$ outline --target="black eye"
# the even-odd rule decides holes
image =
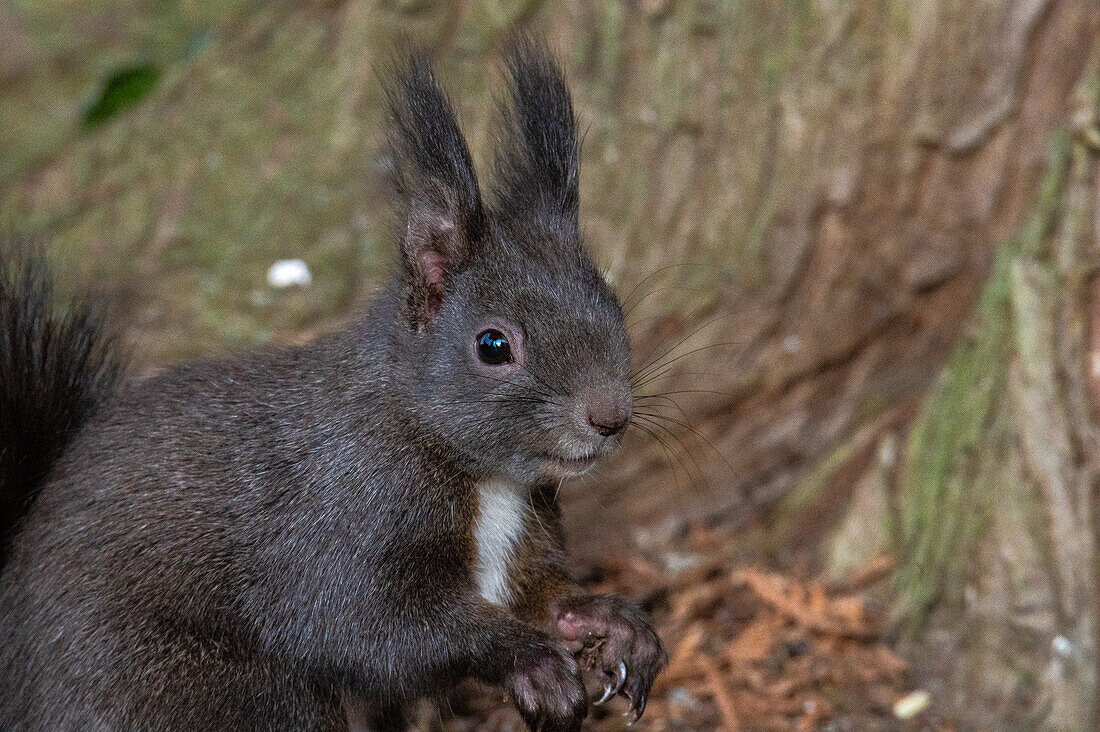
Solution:
[[[506,336],[500,331],[490,328],[479,335],[477,341],[477,352],[480,360],[489,365],[500,365],[512,361],[511,348]]]

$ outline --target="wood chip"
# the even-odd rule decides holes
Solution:
[[[741,729],[741,725],[734,702],[727,688],[726,683],[715,662],[711,657],[703,655],[700,659],[709,690],[714,699],[720,713],[722,721],[721,729],[727,732],[735,732]]]
[[[846,597],[830,600],[820,583],[813,582],[808,589],[790,582],[781,576],[750,569],[736,571],[733,575],[734,582],[748,587],[762,600],[790,619],[810,630],[834,635],[856,637],[873,637],[875,632],[866,619],[862,601],[855,597]]]

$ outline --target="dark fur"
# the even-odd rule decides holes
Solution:
[[[113,355],[113,339],[106,333],[100,315],[82,303],[64,310],[56,306],[45,263],[29,245],[17,243],[0,252],[0,567],[6,557],[9,539],[50,469],[77,431],[118,385],[122,370]]]
[[[57,338],[60,354],[86,354],[78,360],[43,358],[10,346],[0,367],[23,378],[4,382],[3,404],[20,407],[2,418],[5,442],[34,404],[55,399],[63,408],[42,416],[48,439],[15,441],[18,470],[4,473],[3,490],[22,506],[38,493],[15,535],[0,590],[0,729],[338,729],[370,722],[391,725],[402,703],[470,676],[505,687],[532,728],[578,730],[587,706],[576,665],[559,629],[568,608],[571,633],[588,618],[587,635],[621,638],[616,651],[631,666],[631,699],[638,708],[665,656],[647,623],[623,604],[618,615],[582,596],[565,574],[555,491],[558,482],[545,454],[607,452],[616,440],[588,429],[578,415],[613,402],[629,404],[627,343],[619,304],[583,250],[576,225],[576,147],[571,108],[560,74],[542,45],[521,40],[509,57],[514,115],[496,202],[483,205],[467,147],[426,60],[414,54],[389,81],[393,174],[403,217],[400,266],[391,284],[357,324],[311,344],[174,369],[104,399],[118,381],[94,321],[4,317],[8,337]],[[514,607],[495,606],[477,595],[472,576],[478,481],[494,475],[531,488],[532,514],[520,555]],[[520,325],[526,344],[526,363],[503,381],[474,356],[473,338],[494,317]],[[46,291],[32,286],[4,291],[3,311],[47,312]],[[620,658],[606,657],[597,671],[617,668]]]
[[[504,127],[494,164],[495,182],[494,192],[500,211],[519,217],[560,212],[575,228],[579,210],[579,145],[571,99],[563,77],[550,55],[543,52],[538,43],[528,36],[518,36],[513,41],[505,64],[509,81],[507,97],[500,103]]]

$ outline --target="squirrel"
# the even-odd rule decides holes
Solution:
[[[142,381],[130,381],[101,317],[56,304],[41,257],[9,259],[0,276],[0,729],[395,729],[404,724],[404,707],[468,677],[503,688],[531,730],[579,730],[589,710],[584,674],[598,675],[602,700],[623,695],[637,720],[667,655],[642,609],[622,597],[588,594],[568,576],[557,494],[562,481],[583,474],[615,447],[632,416],[628,342],[621,305],[586,251],[579,227],[579,146],[571,98],[561,68],[542,40],[518,35],[505,54],[506,82],[492,186],[484,200],[468,147],[427,55],[408,49],[382,81],[389,107],[387,160],[398,216],[399,261],[389,282],[355,323],[310,343],[168,369]]]

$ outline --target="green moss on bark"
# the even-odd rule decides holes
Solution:
[[[895,578],[902,598],[901,616],[917,624],[935,601],[961,602],[966,574],[977,551],[982,529],[1004,495],[1001,489],[1005,451],[1010,448],[1005,400],[1009,361],[1013,351],[1012,274],[1014,263],[1041,255],[1049,230],[1059,211],[1067,166],[1069,143],[1067,135],[1059,134],[1053,142],[1047,171],[1031,216],[1018,233],[1000,247],[990,276],[979,300],[968,337],[954,352],[912,426],[905,451],[898,496],[899,525],[898,556],[903,560]]]

